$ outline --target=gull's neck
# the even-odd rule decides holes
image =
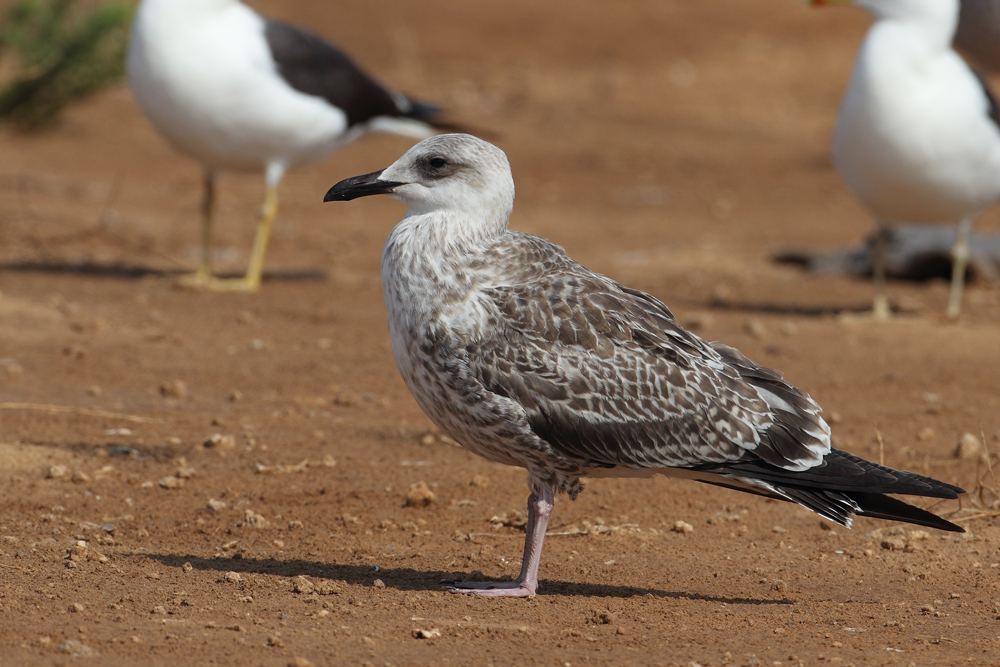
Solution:
[[[443,209],[422,210],[412,207],[394,229],[390,237],[396,236],[409,242],[417,244],[427,252],[451,255],[458,255],[474,250],[495,240],[506,232],[510,209],[465,210]]]
[[[886,37],[891,34],[896,39],[907,36],[914,42],[921,45],[927,52],[936,53],[950,49],[957,27],[959,12],[958,0],[904,0],[895,3],[869,2],[861,0],[857,3],[868,10],[875,17],[876,21],[871,34]]]
[[[436,309],[426,310],[429,303],[457,303],[462,301],[482,283],[482,277],[474,267],[487,250],[506,234],[507,212],[489,217],[474,216],[453,210],[436,210],[421,212],[411,209],[390,233],[383,251],[381,266],[381,280],[392,329],[398,326],[409,328]],[[427,300],[428,295],[434,295],[435,299]]]
[[[159,21],[178,21],[182,23],[189,23],[205,17],[210,17],[231,9],[242,4],[237,0],[143,0],[139,8],[139,12],[152,15]]]

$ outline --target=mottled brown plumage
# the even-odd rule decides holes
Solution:
[[[470,450],[493,461],[523,467],[530,473],[529,526],[521,575],[511,584],[457,584],[455,590],[490,595],[532,595],[536,588],[539,555],[554,491],[579,494],[581,477],[662,474],[687,478],[798,503],[848,527],[853,513],[862,513],[954,530],[962,529],[929,513],[881,495],[894,492],[954,499],[961,490],[925,477],[885,468],[830,448],[830,432],[819,407],[805,392],[785,382],[779,372],[761,367],[730,346],[706,342],[679,326],[669,309],[656,298],[586,269],[544,238],[505,230],[514,195],[507,160],[497,148],[466,135],[444,135],[423,141],[385,171],[344,181],[330,190],[327,200],[384,192],[406,201],[411,210],[391,233],[383,253],[382,278],[394,356],[399,370],[419,405],[442,430]]]

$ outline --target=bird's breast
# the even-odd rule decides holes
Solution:
[[[140,11],[134,22],[127,59],[127,77],[137,102],[152,123],[175,147],[218,169],[258,170],[275,160],[288,165],[320,158],[334,148],[347,126],[345,113],[320,98],[295,92],[277,73],[264,33],[264,20],[245,6],[236,3],[220,11],[193,13],[186,22],[165,11]]]

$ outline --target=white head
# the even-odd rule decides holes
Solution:
[[[230,9],[232,6],[240,4],[237,0],[142,0],[138,7],[138,12],[143,13],[152,12],[158,17],[168,16],[181,18],[185,17],[189,20],[221,11]]]
[[[865,9],[877,19],[935,21],[953,22],[952,16],[957,17],[959,8],[959,0],[854,0],[854,4]]]
[[[463,230],[471,236],[490,235],[503,232],[513,206],[514,184],[509,163],[504,152],[492,144],[467,134],[444,134],[431,137],[417,144],[389,167],[377,172],[344,180],[334,186],[327,192],[324,201],[346,201],[367,195],[386,194],[405,203],[410,209],[410,215],[420,215],[437,212],[449,214],[442,219],[460,220],[463,226],[478,228]]]
[[[922,31],[927,33],[930,40],[946,39],[949,43],[957,26],[960,0],[809,0],[813,6],[832,5],[854,5],[866,10],[878,21],[891,21],[917,27]]]

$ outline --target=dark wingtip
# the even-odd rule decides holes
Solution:
[[[418,101],[411,98],[407,98],[410,103],[410,109],[407,116],[427,123],[433,125],[437,117],[441,115],[443,111],[441,107],[431,103]]]
[[[404,116],[421,122],[438,131],[470,134],[491,142],[499,139],[502,135],[491,130],[485,130],[449,120],[443,117],[446,113],[443,108],[432,103],[420,101],[407,97],[410,107]]]

